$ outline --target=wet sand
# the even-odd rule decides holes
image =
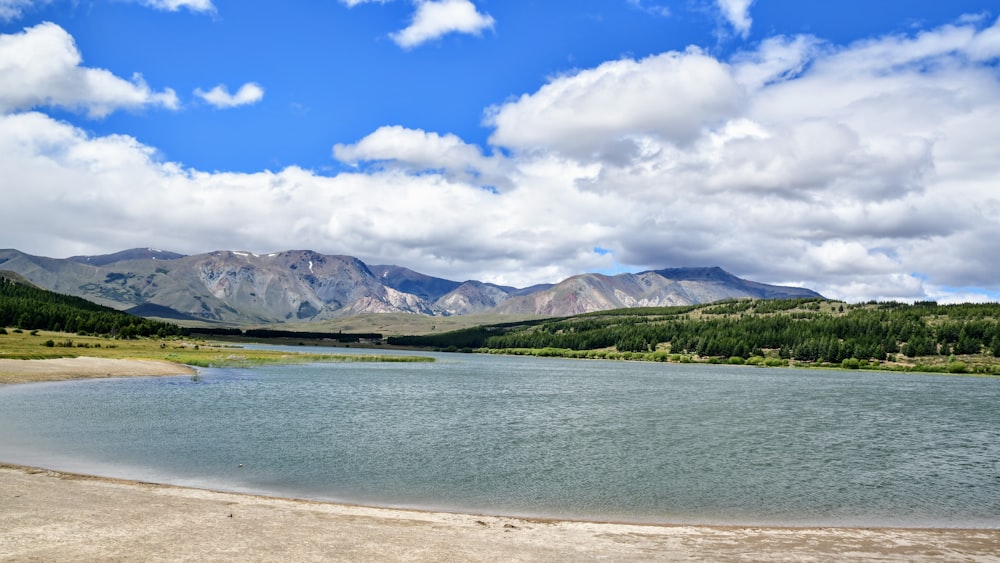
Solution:
[[[1000,561],[1000,530],[722,527],[637,525],[542,520],[373,508],[237,494],[86,476],[0,464],[0,561],[563,561],[614,560],[709,561]]]

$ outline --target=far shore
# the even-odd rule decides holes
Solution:
[[[89,476],[11,465],[0,464],[0,560],[159,561],[190,560],[233,561],[584,561],[603,560],[626,561],[820,561],[843,560],[914,561],[1000,561],[1000,529],[799,528],[724,526],[644,525],[534,519],[377,508],[238,494]]]

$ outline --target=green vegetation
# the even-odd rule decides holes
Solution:
[[[60,332],[109,335],[124,339],[153,336],[164,337],[181,335],[184,330],[175,325],[134,316],[79,298],[47,291],[21,283],[12,276],[0,274],[0,327],[14,327],[24,330],[45,330]]]
[[[283,323],[280,328],[295,331],[316,331],[352,333],[378,333],[388,335],[413,335],[436,334],[485,325],[543,318],[536,315],[506,315],[488,314],[440,316],[428,316],[409,313],[373,313],[307,323]]]
[[[86,356],[103,358],[154,359],[201,367],[246,366],[319,362],[421,362],[434,360],[426,357],[383,355],[292,353],[266,350],[236,350],[231,346],[210,345],[203,340],[185,339],[186,330],[175,325],[134,316],[78,298],[38,289],[12,276],[0,274],[0,359],[42,359]]]
[[[159,339],[149,338],[126,340],[43,331],[19,332],[15,330],[0,335],[0,359],[44,359],[86,356],[104,358],[165,360],[176,363],[201,367],[248,367],[272,364],[283,364],[325,362],[429,362],[434,358],[416,356],[357,354],[293,353],[271,350],[256,350],[244,349],[237,346],[213,344],[205,341],[180,338]]]
[[[955,373],[1000,374],[1000,304],[939,305],[933,302],[848,304],[817,299],[737,300],[698,306],[624,309],[560,318],[481,326],[442,334],[388,338],[390,344],[456,350],[568,357],[680,362],[695,361],[733,364],[819,366],[852,369],[889,369]]]

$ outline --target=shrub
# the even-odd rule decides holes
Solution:
[[[49,339],[50,340],[45,341],[43,345],[50,348],[55,346],[55,342],[53,340]]]
[[[729,358],[728,363],[730,364],[737,365],[741,365],[745,364],[745,360],[742,357],[738,356],[733,356]]]
[[[853,358],[847,358],[842,361],[841,367],[847,369],[859,369],[861,365],[860,359]]]

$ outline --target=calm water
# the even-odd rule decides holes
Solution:
[[[647,522],[1000,527],[1000,379],[787,370],[440,354],[434,364],[333,364],[230,370],[205,370],[198,382],[189,377],[95,380],[0,387],[0,460],[64,470],[221,489],[368,504],[502,514]]]

